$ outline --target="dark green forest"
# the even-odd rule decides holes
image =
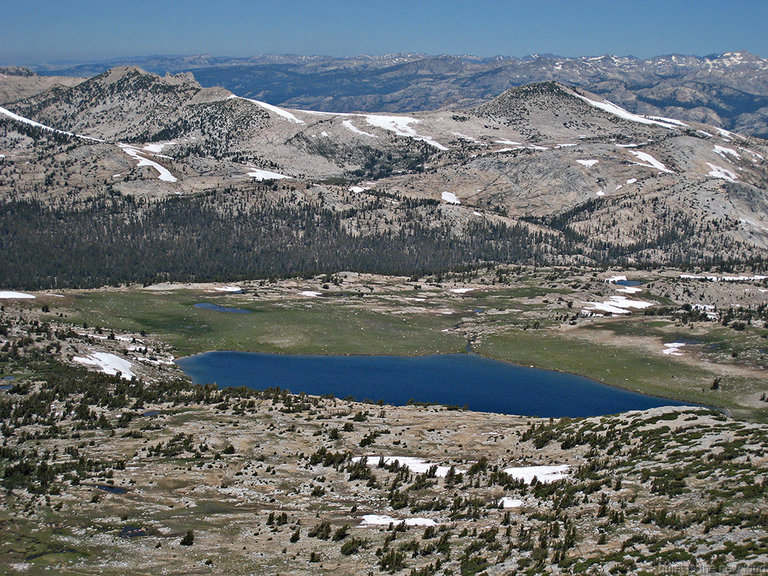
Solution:
[[[173,281],[229,281],[241,279],[312,275],[348,270],[397,275],[420,275],[498,263],[541,264],[635,265],[649,267],[663,265],[719,267],[724,270],[751,262],[704,258],[692,243],[696,232],[678,224],[674,232],[661,230],[640,245],[617,246],[586,239],[568,229],[569,216],[548,223],[551,232],[536,230],[525,223],[507,224],[478,219],[460,227],[441,218],[435,201],[402,198],[398,206],[384,210],[381,197],[345,210],[314,202],[297,202],[294,198],[256,199],[254,190],[246,193],[229,189],[199,195],[144,202],[127,196],[106,196],[66,206],[23,200],[0,204],[0,253],[3,259],[1,285],[27,290]],[[665,262],[658,262],[646,255],[651,248],[669,255]]]
[[[452,269],[483,261],[504,262],[525,262],[542,258],[553,238],[528,233],[524,226],[470,225],[469,233],[457,238],[448,225],[428,226],[417,221],[407,221],[398,229],[359,235],[345,230],[344,220],[362,216],[356,211],[341,212],[310,205],[279,203],[257,204],[229,213],[220,209],[227,204],[224,192],[190,198],[175,198],[138,206],[128,197],[104,199],[65,209],[28,201],[11,202],[0,206],[0,251],[3,255],[2,284],[27,289],[58,287],[89,287],[121,283],[168,281],[212,281],[292,275],[306,275],[345,270],[407,275]]]

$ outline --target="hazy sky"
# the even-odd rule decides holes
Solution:
[[[284,0],[277,2],[234,0],[119,0],[0,0],[0,62],[26,64],[70,60],[97,60],[123,56],[206,54],[221,56],[243,56],[272,53],[317,54],[337,56],[405,52],[521,56],[534,53],[551,53],[566,56],[611,54],[643,57],[673,53],[703,55],[743,49],[768,58],[768,0],[512,0],[464,1]]]

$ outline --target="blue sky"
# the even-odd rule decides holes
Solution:
[[[703,55],[743,49],[768,58],[768,0],[582,0],[397,1],[284,0],[280,2],[195,0],[100,0],[0,0],[0,63],[30,64],[69,60],[98,60],[124,56],[203,54],[230,56],[288,53],[340,56],[402,52],[521,56],[534,53],[551,53],[566,56],[613,54],[643,57],[673,53]]]

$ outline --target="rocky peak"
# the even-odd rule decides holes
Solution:
[[[546,81],[510,88],[492,100],[476,108],[476,112],[481,115],[502,116],[509,116],[518,113],[521,106],[528,108],[535,106],[549,108],[554,106],[556,102],[565,99],[577,102],[571,89],[556,81]]]
[[[0,66],[0,75],[29,77],[37,75],[28,68],[20,66]]]

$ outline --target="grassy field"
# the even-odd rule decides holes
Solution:
[[[180,356],[213,350],[254,351],[299,354],[368,354],[415,355],[462,352],[467,344],[462,336],[442,331],[450,328],[456,323],[449,316],[421,315],[415,320],[413,315],[387,315],[352,306],[337,298],[323,298],[263,303],[236,296],[219,297],[203,296],[192,291],[156,294],[141,291],[90,292],[77,297],[74,303],[73,320],[93,326],[108,326],[115,329],[155,334],[176,348]],[[197,308],[193,304],[204,301],[249,310],[250,314],[225,313]]]
[[[730,398],[724,403],[723,393],[709,390],[715,374],[703,368],[695,368],[666,357],[653,356],[641,350],[637,350],[619,343],[614,346],[596,344],[575,338],[559,336],[545,331],[521,331],[517,330],[489,337],[475,349],[482,355],[515,363],[585,375],[607,384],[649,394],[738,410]]]

